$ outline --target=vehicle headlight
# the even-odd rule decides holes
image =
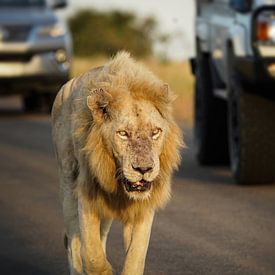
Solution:
[[[50,37],[59,37],[65,35],[66,31],[66,29],[64,25],[59,22],[54,24],[48,25],[39,26],[36,31],[36,33],[37,37],[41,38]]]
[[[275,12],[273,11],[262,11],[258,16],[256,20],[256,38],[258,43],[268,45],[275,45]]]
[[[273,61],[275,56],[275,10],[270,8],[265,8],[264,10],[260,9],[256,12],[254,19],[254,29],[253,44],[256,50],[260,57],[267,58],[264,63],[264,65],[269,75],[275,78],[275,62]]]

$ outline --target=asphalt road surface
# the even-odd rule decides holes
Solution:
[[[156,215],[146,264],[145,275],[204,274],[219,274],[264,275],[275,274],[275,184],[260,186],[241,187],[234,184],[227,167],[211,168],[201,168],[195,163],[191,129],[185,129],[185,137],[188,148],[183,153],[182,167],[175,177],[173,185],[173,197],[167,208]],[[62,217],[58,197],[58,179],[51,141],[50,117],[41,115],[24,115],[16,104],[10,106],[6,103],[0,102],[0,275],[18,274],[23,275],[38,275],[42,274],[57,275],[68,274],[66,259],[62,238]],[[117,222],[112,227],[107,246],[108,258],[117,272],[121,271],[123,260],[123,252],[121,226]]]

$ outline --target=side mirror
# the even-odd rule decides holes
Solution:
[[[67,5],[67,0],[52,0],[52,5],[51,5],[53,9],[58,9],[65,8]]]
[[[252,0],[230,0],[230,3],[229,4],[231,8],[238,12],[242,13],[246,13],[251,11],[252,5]]]

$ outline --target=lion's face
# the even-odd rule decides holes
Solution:
[[[151,103],[142,100],[138,101],[127,102],[127,105],[118,112],[116,117],[112,124],[112,149],[118,165],[118,178],[123,185],[125,191],[132,199],[144,199],[149,197],[152,188],[154,188],[154,180],[158,177],[160,169],[160,163],[159,158],[162,150],[166,128],[166,123],[159,112]]]
[[[122,184],[125,192],[131,199],[142,200],[149,198],[154,186],[154,182],[159,175],[160,171],[160,157],[162,150],[168,125],[166,120],[162,116],[156,107],[149,101],[139,99],[139,100],[134,99],[130,96],[126,96],[120,100],[116,107],[108,106],[108,112],[106,108],[106,102],[112,99],[106,100],[106,93],[100,101],[102,104],[99,108],[99,100],[95,101],[92,96],[88,104],[93,111],[94,119],[97,115],[98,120],[101,125],[102,133],[105,143],[114,157],[117,169],[116,177],[118,181],[118,184]],[[101,91],[101,96],[105,92]],[[95,111],[98,107],[98,112]],[[109,117],[106,119],[106,114]]]

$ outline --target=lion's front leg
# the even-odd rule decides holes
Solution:
[[[142,275],[144,270],[145,260],[149,243],[151,231],[152,224],[154,215],[154,211],[146,216],[143,220],[138,222],[130,223],[124,225],[124,243],[126,251],[126,258],[123,269],[122,274],[125,275],[131,275],[133,274],[138,275]]]
[[[80,195],[78,202],[79,219],[81,242],[81,255],[84,273],[90,275],[112,275],[112,268],[105,256],[104,250],[102,244],[100,230],[100,225],[101,221],[97,214],[93,211],[90,204],[84,197]]]

